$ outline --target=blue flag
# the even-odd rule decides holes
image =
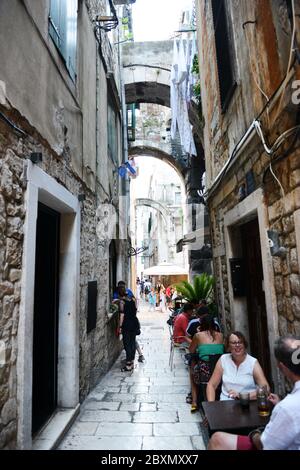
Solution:
[[[122,165],[122,167],[121,165],[118,169],[119,176],[122,178],[125,178],[127,173],[127,171],[126,167]]]
[[[128,170],[132,175],[136,175],[136,170],[131,166],[129,162],[126,162],[125,164]]]

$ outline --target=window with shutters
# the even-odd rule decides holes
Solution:
[[[222,111],[225,112],[232,96],[236,85],[233,62],[233,48],[231,47],[230,40],[226,6],[226,0],[211,0],[212,4],[213,19],[215,38],[219,85]]]
[[[74,82],[76,78],[76,54],[77,32],[77,0],[51,0],[50,4],[49,21],[49,33],[65,62],[68,71]]]

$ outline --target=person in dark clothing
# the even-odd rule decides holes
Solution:
[[[121,299],[122,299],[126,296],[130,299],[134,300],[136,304],[136,308],[138,306],[137,305],[135,297],[132,291],[128,288],[126,288],[126,283],[123,281],[119,281],[117,287],[116,291],[114,293],[113,299],[112,303],[116,303],[119,304],[120,300]],[[136,350],[138,353],[138,362],[142,362],[142,364],[145,360],[142,350],[137,340],[136,341]]]
[[[126,352],[126,365],[120,370],[125,372],[133,370],[134,366],[134,361],[136,350],[136,335],[140,333],[140,325],[138,319],[136,315],[137,310],[135,301],[131,298],[125,295],[120,302],[120,322],[119,329],[123,336],[123,340],[124,348]]]
[[[186,332],[187,336],[193,339],[194,335],[200,331],[201,323],[202,319],[203,319],[210,314],[209,310],[207,306],[202,305],[197,309],[195,318],[191,319],[187,327]],[[220,332],[221,330],[220,325],[217,319],[215,317],[214,319],[215,331],[216,331]]]

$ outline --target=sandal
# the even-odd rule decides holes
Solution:
[[[192,395],[190,392],[186,397],[186,403],[191,404],[192,404]]]
[[[125,366],[121,368],[121,371],[124,372],[128,372],[133,370],[133,365],[131,364],[126,364]]]
[[[197,411],[198,410],[198,406],[193,404],[191,406],[191,413],[193,413]]]

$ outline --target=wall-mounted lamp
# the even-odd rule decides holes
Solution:
[[[33,152],[29,154],[31,155],[30,156],[29,158],[33,164],[37,164],[37,163],[42,161],[42,153],[40,152]]]
[[[269,230],[267,231],[270,250],[272,256],[275,256],[283,258],[285,257],[287,253],[287,249],[285,247],[281,246],[280,245],[278,232],[273,230]]]
[[[79,202],[83,202],[84,201],[86,197],[85,194],[79,194],[78,196],[78,200]]]

